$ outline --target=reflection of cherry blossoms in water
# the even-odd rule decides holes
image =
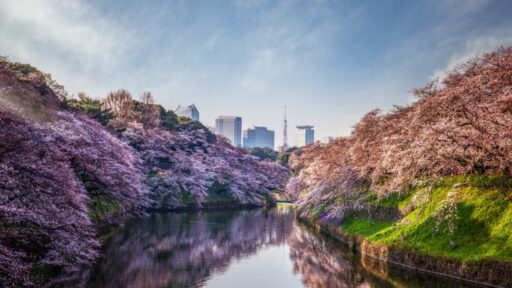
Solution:
[[[475,287],[468,284],[415,272],[411,270],[386,263],[367,256],[358,257],[344,244],[332,238],[319,235],[319,232],[300,224],[295,224],[288,241],[290,248],[290,256],[294,266],[294,272],[302,275],[304,285],[309,288],[335,288],[392,287],[437,288],[462,288]]]
[[[453,288],[470,286],[404,269],[367,257],[359,258],[343,244],[295,221],[295,215],[291,206],[279,206],[272,209],[264,209],[183,213],[154,214],[149,217],[131,222],[110,240],[104,250],[103,257],[94,270],[90,287],[199,287],[211,285],[215,287],[239,287],[228,280],[253,281],[244,286],[261,287],[257,277],[265,277],[271,285],[264,288],[279,287],[293,287],[297,285],[310,288],[324,288],[403,287],[428,288],[433,287]],[[270,265],[273,260],[279,262],[284,268]],[[267,258],[261,257],[270,251],[277,254]],[[250,260],[256,260],[260,266],[249,266]],[[302,286],[296,276],[287,277],[297,273],[302,280]],[[278,246],[283,250],[268,249]],[[222,279],[221,275],[232,275]],[[286,251],[284,255],[275,252]],[[284,257],[286,263],[280,262]]]
[[[233,260],[252,255],[264,246],[286,244],[294,219],[293,211],[282,209],[210,212],[159,214],[134,222],[111,240],[105,250],[105,255],[97,269],[90,287],[192,287],[199,286],[210,278],[211,274],[223,272]]]
[[[302,226],[296,225],[293,229],[289,241],[291,251],[290,256],[294,264],[294,270],[302,274],[303,282],[306,287],[317,288],[366,287],[371,287],[355,269],[354,257],[348,253],[344,253],[340,243],[338,249],[329,249],[325,240]]]

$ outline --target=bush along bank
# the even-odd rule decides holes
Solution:
[[[441,81],[437,80],[413,91],[418,100],[407,106],[397,106],[387,113],[377,110],[369,112],[355,125],[351,135],[339,138],[328,144],[317,143],[298,149],[291,154],[289,162],[293,175],[287,184],[287,191],[295,199],[302,217],[327,225],[339,233],[354,236],[361,250],[376,257],[462,278],[510,287],[512,228],[510,205],[512,201],[511,181],[512,175],[512,96],[512,48],[503,48],[459,65]]]

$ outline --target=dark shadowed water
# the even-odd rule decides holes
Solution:
[[[391,266],[379,261],[358,258],[340,243],[328,237],[314,232],[309,228],[296,221],[292,206],[282,205],[275,208],[249,210],[154,214],[146,218],[133,221],[124,229],[111,238],[104,250],[104,255],[95,268],[90,287],[220,287],[224,288],[319,287],[331,288],[348,287],[473,287],[468,285]]]

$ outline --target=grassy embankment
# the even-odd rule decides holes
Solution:
[[[467,262],[489,259],[512,261],[512,178],[503,176],[453,176],[436,181],[433,185],[414,188],[404,197],[400,197],[396,194],[388,198],[376,201],[375,205],[390,207],[397,207],[405,217],[397,221],[374,221],[362,218],[350,217],[339,227],[344,233],[360,235],[373,242],[396,246],[415,251],[421,254],[451,258]]]

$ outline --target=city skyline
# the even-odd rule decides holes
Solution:
[[[199,121],[217,135],[221,135],[229,139],[233,143],[238,142],[233,140],[235,137],[232,131],[226,133],[224,128],[216,128],[219,127],[224,127],[224,123],[220,123],[220,120],[228,120],[239,119],[240,123],[239,127],[241,137],[240,146],[247,148],[258,147],[262,148],[267,147],[277,151],[275,143],[275,131],[267,128],[269,127],[254,124],[245,128],[242,124],[243,117],[235,116],[228,116],[220,115],[215,119],[215,123],[204,123],[200,121],[198,107],[194,104],[186,106],[179,105],[174,111],[178,116],[182,116],[190,118],[195,121]],[[303,141],[299,143],[296,138],[288,147],[293,146],[299,147],[304,145]],[[287,130],[286,108],[285,104],[283,130]],[[325,138],[331,138],[331,142],[333,137],[329,136],[324,137]],[[313,142],[315,141],[313,131]],[[312,130],[313,126],[306,126],[311,128]],[[303,127],[299,125],[296,128]],[[234,134],[238,135],[238,131]],[[236,129],[233,126],[232,129]]]
[[[394,104],[405,105],[415,100],[408,91],[421,87],[458,63],[480,54],[512,43],[512,4],[508,1],[479,0],[415,1],[276,1],[256,0],[211,1],[201,4],[191,1],[83,1],[0,0],[0,54],[13,60],[29,63],[50,74],[72,94],[83,91],[94,97],[100,98],[117,89],[127,89],[137,98],[145,91],[151,91],[156,101],[170,110],[182,103],[194,103],[202,108],[201,121],[210,126],[217,115],[240,115],[248,125],[257,124],[275,131],[282,131],[282,107],[287,103],[289,128],[305,122],[315,126],[317,138],[349,135],[353,125],[368,111],[375,108],[389,110]],[[276,133],[276,147],[282,145],[282,133]]]
[[[277,151],[283,147],[275,145],[275,131],[267,128],[269,127],[254,124],[251,126],[246,128],[242,125],[243,121],[243,117],[235,116],[229,116],[219,115],[215,121],[214,126],[209,125],[209,123],[202,123],[214,133],[226,137],[235,146],[247,148],[259,147],[263,148],[267,147]],[[315,133],[314,126],[310,125],[296,125],[295,137],[292,143],[288,143],[287,147],[300,147],[311,144],[317,141],[324,143],[328,143],[334,140],[335,137],[329,136],[322,137],[322,140],[315,138]],[[286,126],[286,111],[283,125]],[[197,110],[196,105],[192,106]]]

